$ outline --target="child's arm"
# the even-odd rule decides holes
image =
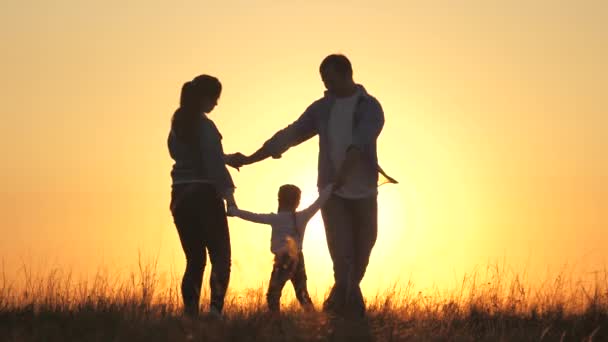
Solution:
[[[320,193],[319,197],[309,207],[305,209],[300,212],[302,216],[305,223],[307,223],[314,215],[325,203],[329,198],[333,191],[334,185],[333,183],[326,186]]]
[[[248,221],[256,223],[267,224],[272,224],[273,221],[276,214],[263,214],[255,213],[239,209],[235,206],[229,206],[227,212],[227,216],[235,216]]]

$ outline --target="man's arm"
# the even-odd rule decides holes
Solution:
[[[361,153],[368,154],[372,152],[372,147],[375,143],[383,128],[385,120],[383,110],[380,103],[373,97],[366,101],[362,110],[365,112],[356,126],[354,131],[352,145],[348,148],[357,148]]]
[[[263,146],[260,148],[250,156],[245,156],[242,160],[243,165],[247,165],[255,163],[263,160],[269,157],[270,155],[269,151]],[[280,155],[272,157],[275,159],[279,159]]]
[[[344,183],[348,175],[355,166],[358,163],[362,162],[363,156],[361,150],[353,145],[348,147],[346,153],[345,158],[339,169],[337,171],[335,181],[335,189],[339,189]]]
[[[363,162],[363,158],[371,158],[373,147],[384,125],[384,114],[381,105],[374,97],[365,104],[364,110],[366,115],[363,115],[360,121],[357,125],[354,131],[352,144],[347,149],[344,161],[337,172],[336,177],[336,189],[340,187],[344,182],[347,176],[356,164]]]
[[[274,134],[270,139],[265,142],[261,148],[248,157],[242,159],[243,165],[251,164],[265,159],[271,156],[276,159],[280,158],[282,154],[290,148],[299,144],[313,137],[318,133],[314,116],[316,109],[315,104],[311,104],[306,110],[298,119],[288,126]]]

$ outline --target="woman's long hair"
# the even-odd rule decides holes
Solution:
[[[205,75],[199,75],[191,81],[184,83],[181,90],[180,101],[180,105],[173,115],[171,124],[171,128],[174,133],[181,140],[189,144],[195,143],[197,139],[198,126],[196,123],[198,118],[202,113],[201,103],[203,99],[210,99],[217,100],[221,94],[222,86],[219,80],[213,76]]]

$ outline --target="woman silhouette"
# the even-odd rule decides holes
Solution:
[[[179,108],[173,114],[168,142],[169,151],[174,163],[171,173],[172,180],[171,211],[187,261],[186,267],[181,286],[185,315],[198,316],[202,279],[206,261],[206,250],[208,251],[212,267],[210,279],[211,298],[209,312],[217,316],[221,315],[224,299],[230,276],[231,256],[230,240],[224,204],[224,200],[231,206],[235,205],[234,196],[234,184],[226,166],[234,156],[225,156],[221,142],[222,137],[215,124],[206,116],[214,109],[221,94],[222,86],[217,78],[207,75],[200,75],[182,86]]]

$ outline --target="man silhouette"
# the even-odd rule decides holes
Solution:
[[[354,82],[351,63],[345,55],[333,54],[326,57],[320,65],[321,78],[327,90],[322,98],[312,103],[296,121],[276,133],[253,154],[240,160],[243,165],[255,163],[269,157],[278,158],[287,150],[319,134],[318,177],[317,185],[321,189],[334,181],[337,189],[321,209],[329,251],[332,258],[335,282],[328,297],[323,304],[324,311],[340,315],[361,317],[365,315],[365,305],[359,284],[364,276],[377,235],[377,186],[380,172],[389,182],[397,183],[382,171],[378,164],[376,141],[384,125],[384,116],[381,104],[360,85]]]

